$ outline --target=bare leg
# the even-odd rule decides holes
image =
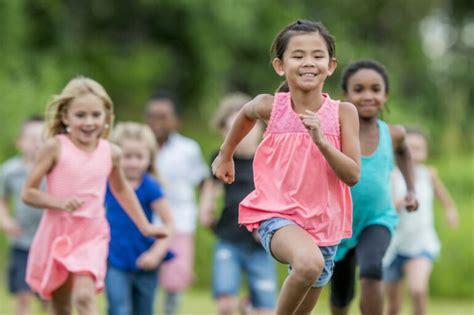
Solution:
[[[313,284],[319,277],[323,269],[324,261],[322,254],[312,238],[305,230],[298,226],[294,225],[290,225],[282,228],[273,235],[271,242],[271,250],[274,256],[282,262],[291,264],[292,270],[286,279],[281,289],[276,311],[276,315],[287,315],[294,314],[300,304],[304,299],[309,290]]]
[[[429,279],[431,273],[432,267],[431,261],[426,258],[421,258],[411,259],[407,261],[404,267],[407,278],[408,285],[413,305],[413,315],[425,315],[426,311],[427,295]]]
[[[16,299],[16,315],[26,315],[30,314],[30,309],[32,300],[34,299],[34,295],[31,292],[25,291],[21,292],[20,292],[15,295]]]
[[[366,278],[362,278],[360,281],[361,287],[361,296],[360,307],[362,315],[383,315],[383,284],[381,280],[370,279]]]
[[[72,291],[72,299],[73,303],[77,310],[79,315],[98,315],[98,309],[97,309],[95,281],[91,275],[74,275],[74,287]]]
[[[385,283],[385,287],[388,304],[387,311],[387,315],[397,315],[401,312],[402,302],[403,298],[401,292],[401,281],[397,281],[395,282],[387,282]]]
[[[68,278],[63,285],[53,292],[52,297],[51,305],[52,309],[52,313],[55,315],[71,315],[72,313],[71,301],[72,283],[72,274]]]
[[[297,315],[310,315],[317,302],[321,293],[322,289],[323,288],[311,288],[306,295],[304,299],[298,307],[298,308],[294,314]]]
[[[228,295],[223,295],[218,297],[217,301],[218,309],[218,314],[221,315],[234,315],[238,307],[238,299],[236,296]]]

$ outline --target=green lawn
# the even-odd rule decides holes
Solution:
[[[180,314],[185,315],[205,315],[216,314],[216,309],[210,295],[209,291],[201,290],[191,290],[185,297]],[[448,300],[431,298],[428,315],[474,315],[474,301],[462,300]],[[14,315],[13,300],[7,293],[4,287],[0,287],[0,315]],[[327,299],[327,291],[324,293],[313,314],[325,315],[329,315]],[[106,306],[104,294],[99,295],[100,313],[106,315],[105,308]],[[35,304],[34,315],[47,314],[41,311],[39,304]],[[160,295],[157,302],[157,310],[156,314],[162,314],[161,307]],[[409,305],[405,305],[402,315],[410,315]],[[359,314],[357,306],[353,305],[352,310],[352,314]]]

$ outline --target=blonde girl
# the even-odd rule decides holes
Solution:
[[[71,314],[73,304],[79,314],[98,315],[95,293],[103,289],[109,238],[109,226],[105,217],[104,200],[107,178],[109,181],[111,190],[143,234],[162,238],[168,233],[163,229],[152,226],[146,218],[141,207],[120,166],[122,155],[120,149],[106,140],[113,121],[113,104],[105,89],[96,81],[83,77],[78,77],[71,80],[59,95],[54,96],[47,109],[48,137],[26,181],[22,194],[24,202],[34,207],[45,208],[39,227],[32,244],[28,262],[26,279],[31,288],[46,299],[52,299],[52,313],[57,314]],[[47,180],[47,188],[44,192],[38,188],[44,176]]]

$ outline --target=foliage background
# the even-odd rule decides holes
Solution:
[[[251,94],[272,93],[280,83],[270,66],[269,48],[273,38],[282,27],[299,18],[322,20],[336,38],[339,69],[327,82],[326,89],[335,99],[341,97],[339,82],[341,71],[349,62],[363,58],[374,58],[385,64],[390,74],[391,92],[388,110],[383,118],[392,123],[415,124],[420,126],[430,135],[432,160],[457,201],[462,223],[457,231],[447,230],[441,211],[437,211],[437,227],[444,246],[440,259],[436,262],[431,284],[431,295],[474,298],[473,238],[474,182],[473,138],[474,98],[474,8],[471,0],[341,0],[337,1],[231,0],[136,0],[82,0],[0,0],[0,58],[0,162],[15,153],[15,139],[21,120],[33,113],[42,113],[51,94],[58,93],[69,79],[78,74],[92,77],[104,85],[114,101],[118,120],[142,120],[142,109],[149,96],[158,90],[169,90],[177,96],[182,114],[182,132],[199,141],[207,158],[220,142],[218,134],[209,128],[209,119],[219,100],[226,92],[238,90]],[[210,254],[213,238],[209,232],[198,229],[196,286],[208,288],[210,283]],[[0,247],[5,248],[6,242],[2,239]]]

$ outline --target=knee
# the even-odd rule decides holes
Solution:
[[[74,304],[79,308],[89,308],[94,302],[95,296],[93,292],[90,292],[86,290],[77,290],[79,291],[74,294]]]
[[[294,259],[291,265],[292,267],[292,272],[297,279],[302,282],[306,284],[313,284],[319,277],[324,267],[324,260],[316,255],[300,255]]]
[[[423,301],[426,297],[426,293],[424,289],[420,288],[413,288],[410,290],[410,294],[414,302],[415,301]]]
[[[376,280],[382,280],[382,274],[383,270],[381,261],[374,260],[370,260],[363,263],[361,263],[360,270],[360,278],[364,278]]]

